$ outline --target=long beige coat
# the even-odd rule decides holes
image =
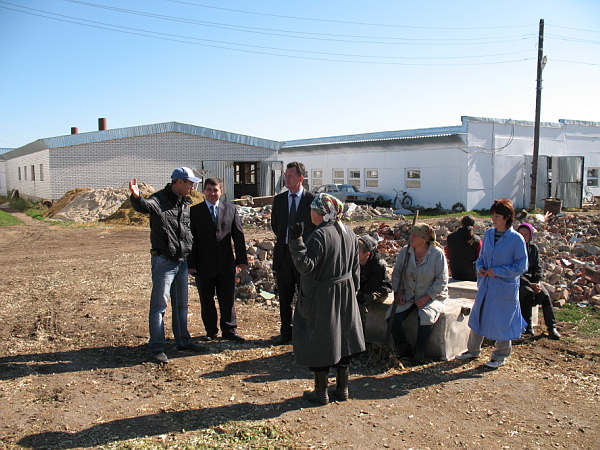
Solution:
[[[404,293],[407,303],[397,306],[396,313],[399,313],[407,309],[421,296],[428,294],[431,299],[423,308],[418,310],[419,320],[420,325],[432,325],[437,321],[444,307],[444,301],[448,296],[448,270],[447,261],[443,249],[433,245],[429,247],[421,265],[416,264],[413,248],[407,245],[401,249],[396,262],[392,276],[392,287],[395,293],[398,288],[406,252],[410,251],[404,281]],[[386,314],[386,320],[391,312],[391,306]]]

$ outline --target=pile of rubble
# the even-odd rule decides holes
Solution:
[[[270,229],[270,221],[271,217],[272,205],[267,205],[260,207],[238,206],[238,213],[240,217],[242,225],[251,225],[259,228]]]
[[[524,214],[515,222],[515,226],[523,222],[527,222],[533,225],[535,230],[534,241],[539,246],[544,275],[543,282],[549,293],[555,306],[561,306],[568,302],[576,303],[582,306],[592,305],[600,308],[600,232],[600,216],[590,216],[570,214],[549,215],[533,214]],[[358,227],[353,230],[358,235],[367,233],[379,239],[378,249],[389,266],[393,266],[401,248],[408,243],[408,235],[412,223],[403,220],[391,226],[384,222],[371,225],[370,227]],[[436,229],[437,240],[445,246],[447,235],[461,227],[460,219],[440,221],[432,226]],[[481,237],[492,226],[491,219],[476,222],[474,232]]]
[[[402,217],[394,212],[391,208],[373,207],[369,205],[359,205],[352,203],[346,203],[342,220],[346,222],[351,221],[362,221],[375,219],[390,220],[397,220]],[[261,228],[270,229],[270,221],[272,209],[272,205],[267,205],[260,207],[238,206],[238,211],[243,225],[252,225]]]

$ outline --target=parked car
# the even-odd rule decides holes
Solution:
[[[356,186],[345,184],[326,184],[315,188],[314,191],[316,194],[323,193],[327,193],[335,197],[344,202],[352,202],[358,204],[373,204],[379,196],[379,195],[372,192],[361,192]]]

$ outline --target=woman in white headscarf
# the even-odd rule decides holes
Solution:
[[[303,223],[291,226],[289,245],[294,264],[301,274],[301,287],[294,315],[293,342],[295,362],[308,367],[314,372],[315,389],[304,393],[305,399],[321,404],[327,404],[329,400],[327,389],[329,368],[336,367],[336,388],[334,392],[338,400],[346,400],[348,396],[348,378],[351,356],[366,350],[356,294],[359,284],[360,274],[357,238],[351,229],[341,223],[340,219],[343,212],[343,203],[335,197],[323,193],[316,197],[311,204],[311,219],[316,228],[304,244],[302,237]]]

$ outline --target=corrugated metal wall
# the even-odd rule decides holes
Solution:
[[[206,178],[217,177],[223,181],[224,192],[221,198],[222,201],[229,202],[233,202],[234,192],[234,161],[221,161],[213,160],[211,161],[202,161],[202,167],[205,172]]]

